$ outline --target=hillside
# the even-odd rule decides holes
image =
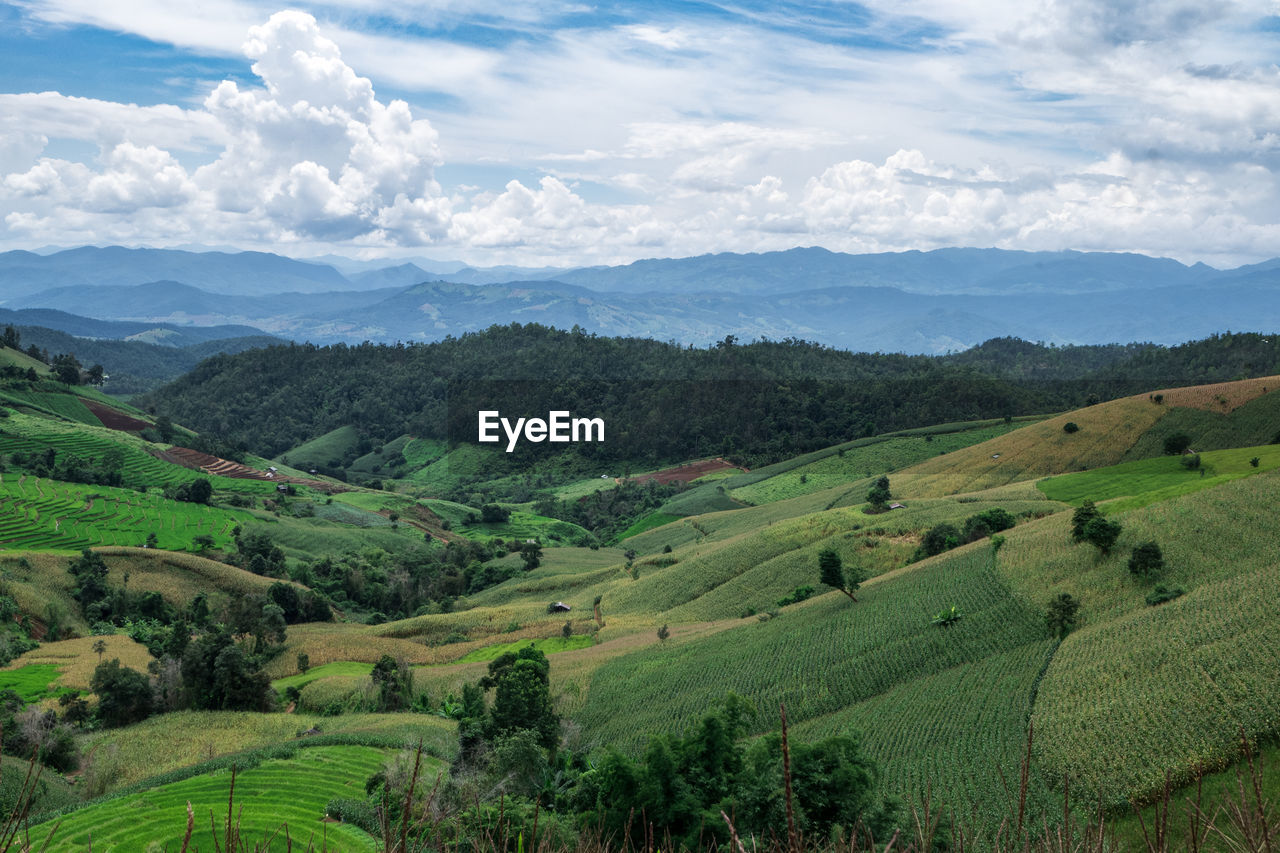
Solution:
[[[449,744],[454,723],[408,714],[389,736],[360,728],[366,712],[388,709],[373,669],[386,657],[411,672],[406,704],[455,716],[459,696],[502,654],[534,644],[549,660],[549,697],[574,732],[573,754],[600,757],[607,748],[641,761],[659,736],[684,736],[731,690],[751,703],[740,724],[753,737],[776,729],[776,709],[785,703],[794,741],[808,744],[851,733],[878,770],[875,794],[963,809],[981,839],[1009,815],[1001,776],[1016,773],[1035,725],[1025,804],[1037,823],[1061,815],[1064,773],[1079,806],[1101,802],[1115,813],[1156,796],[1166,772],[1180,785],[1202,768],[1229,767],[1239,754],[1238,733],[1259,741],[1280,735],[1271,601],[1280,591],[1264,529],[1280,496],[1280,451],[1266,442],[1280,401],[1280,376],[1202,386],[1155,388],[1054,415],[948,422],[843,441],[746,472],[719,460],[654,470],[632,460],[603,479],[557,463],[514,474],[485,468],[485,459],[404,433],[382,444],[347,426],[283,454],[277,473],[298,483],[287,497],[265,480],[213,476],[173,464],[171,451],[139,435],[77,420],[75,390],[48,384],[41,408],[13,409],[0,425],[7,524],[21,528],[0,566],[19,632],[68,637],[18,657],[0,679],[48,704],[68,690],[85,690],[99,661],[71,568],[74,550],[91,544],[105,560],[104,584],[130,606],[160,608],[157,622],[125,621],[106,648],[139,669],[154,651],[164,668],[167,619],[201,606],[228,619],[245,618],[241,601],[317,602],[331,621],[311,621],[312,604],[294,604],[270,656],[254,656],[272,700],[295,714],[242,712],[204,751],[183,749],[152,778],[132,766],[120,782],[92,782],[97,790],[127,795],[73,813],[67,827],[101,825],[144,789],[150,801],[207,795],[226,783],[199,761],[233,751],[223,740],[262,746],[262,768],[294,778],[332,748],[388,749],[421,734]],[[284,462],[328,454],[392,489],[321,490]],[[75,484],[34,472],[47,452],[114,464],[125,486]],[[1071,540],[1071,515],[1088,498],[1121,530],[1108,552]],[[819,582],[819,557],[832,551],[859,585],[849,596]],[[1062,636],[1046,628],[1046,608],[1062,593],[1080,602],[1078,617]],[[484,471],[527,495],[512,501],[464,492]],[[1135,547],[1157,541],[1164,567],[1143,578],[1126,568]],[[210,505],[185,503],[162,494],[199,479],[213,484]],[[152,737],[176,737],[191,709],[137,724]],[[358,782],[389,755],[326,770],[341,786]],[[1194,466],[1164,452],[1165,439],[1181,431],[1197,453]],[[291,744],[307,719],[326,733],[314,752]],[[799,351],[875,375],[887,363]],[[887,475],[895,510],[877,510],[867,495]],[[434,498],[430,487],[455,482],[462,500]],[[101,546],[135,544],[155,533],[160,549]],[[583,784],[582,770],[565,770],[568,786]],[[131,726],[118,731],[122,762]],[[1224,541],[1233,542],[1232,560],[1219,559]]]

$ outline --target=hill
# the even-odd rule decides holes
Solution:
[[[162,548],[197,548],[193,533],[219,529],[202,555],[103,547],[107,588],[156,593],[175,612],[189,612],[199,597],[231,620],[238,601],[313,596],[334,621],[306,622],[297,608],[260,670],[296,713],[247,713],[239,719],[164,714],[113,733],[75,735],[105,775],[114,765],[139,786],[67,816],[67,824],[160,838],[164,831],[119,815],[226,789],[207,759],[260,745],[261,785],[246,771],[245,791],[285,791],[316,813],[320,799],[360,785],[390,754],[342,768],[323,764],[327,748],[389,749],[364,716],[387,703],[387,662],[400,674],[405,708],[458,716],[464,693],[503,654],[534,644],[547,655],[549,701],[571,723],[552,813],[568,821],[610,750],[640,761],[665,737],[692,733],[730,689],[749,702],[740,719],[748,736],[767,735],[785,703],[794,746],[850,734],[877,768],[875,793],[955,807],[985,840],[1009,815],[1004,779],[1016,774],[1033,726],[1025,814],[1038,827],[1060,820],[1065,776],[1076,807],[1121,810],[1157,797],[1166,773],[1178,784],[1238,759],[1240,731],[1257,743],[1280,735],[1274,606],[1280,585],[1266,531],[1280,497],[1280,453],[1266,435],[1280,405],[1280,376],[1180,388],[1156,385],[1050,416],[944,419],[884,434],[839,436],[828,416],[899,390],[912,396],[871,410],[927,419],[947,405],[983,405],[1029,388],[932,359],[856,356],[792,343],[691,349],[514,327],[431,347],[287,347],[206,361],[177,400],[206,400],[202,418],[295,434],[281,461],[328,455],[386,485],[327,494],[306,484],[214,477],[210,507],[174,500],[159,492],[205,476],[169,462],[172,451],[139,435],[77,421],[73,388],[5,389],[49,396],[0,422],[11,521],[42,535],[0,561],[5,595],[37,636],[90,630],[59,537],[93,526],[116,538],[154,532]],[[748,415],[730,404],[737,395],[815,445],[749,471],[677,457],[662,471],[638,458],[589,457],[590,473],[558,456],[527,455],[505,469],[491,459],[502,451],[417,437],[400,418],[421,417],[419,390],[453,380],[487,392],[484,377],[513,365],[585,400],[635,392],[621,416],[666,441]],[[98,661],[88,636],[31,651],[12,666],[14,683],[51,706],[58,691],[82,688]],[[1087,366],[1080,381],[1047,386],[1062,395],[1095,393],[1089,376],[1147,351],[1043,352],[1001,341],[982,356],[1035,388],[1037,369],[1061,374],[1074,357]],[[61,481],[35,472],[48,452],[117,461],[122,476],[145,491]],[[1072,514],[1089,498],[1121,529],[1109,550],[1072,540]],[[1268,351],[1252,335],[1182,348],[1174,362],[1206,373],[1224,368],[1198,356],[1225,349],[1252,361]],[[408,731],[450,742],[454,724],[421,714],[394,722],[398,747]],[[299,423],[347,400],[349,418],[301,443]],[[1069,631],[1049,630],[1045,612],[1064,593],[1080,604]],[[1130,571],[1129,557],[1146,542],[1159,543],[1164,564],[1148,577]],[[823,553],[834,552],[851,582],[848,596],[819,580]],[[141,742],[173,744],[154,778],[136,766]],[[1163,452],[1166,437],[1184,431],[1197,465]],[[868,493],[886,475],[895,509],[872,506]],[[145,650],[120,633],[110,652],[140,662]],[[314,749],[291,736],[312,723],[321,727]],[[390,425],[384,442],[361,427],[382,415]],[[156,626],[119,626],[161,647]],[[697,390],[716,372],[737,378],[724,389]],[[239,635],[242,650],[264,644],[251,624]],[[660,370],[681,384],[644,383],[643,372]],[[848,380],[830,387],[803,377],[805,371]],[[430,493],[445,482],[463,494],[449,501]],[[169,657],[156,663],[153,689],[165,679]],[[615,384],[585,382],[587,366]],[[307,773],[324,765],[327,788]],[[543,401],[517,384],[517,399]],[[663,483],[681,469],[692,482]]]

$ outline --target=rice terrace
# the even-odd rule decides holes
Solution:
[[[113,3],[0,1],[0,694],[0,853],[1280,853],[1280,111],[1280,18],[1274,3],[1062,0],[1028,4],[845,2],[552,4],[455,2]]]

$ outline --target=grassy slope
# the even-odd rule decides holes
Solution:
[[[362,794],[364,780],[378,770],[389,757],[387,750],[356,746],[334,746],[302,750],[290,759],[271,759],[237,774],[235,786],[236,799],[243,808],[239,817],[240,834],[252,844],[279,834],[261,850],[284,851],[288,845],[282,825],[288,826],[288,836],[304,845],[310,839],[336,853],[375,850],[374,838],[349,825],[323,823],[324,807],[331,798]],[[142,851],[157,843],[160,849],[176,849],[183,844],[187,803],[198,817],[191,843],[201,849],[214,849],[213,825],[225,820],[231,771],[216,772],[89,806],[62,818],[48,851],[85,850],[91,837],[95,851]],[[52,827],[43,825],[32,829],[33,836],[43,838]]]

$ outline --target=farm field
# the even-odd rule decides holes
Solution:
[[[320,735],[308,736],[308,744],[315,738],[358,742],[363,740],[383,748],[410,748],[421,740],[428,754],[447,759],[456,754],[456,723],[433,716],[405,713],[347,714],[337,717],[323,717],[302,713],[261,713],[230,711],[180,711],[150,718],[131,727],[93,732],[84,739],[84,752],[92,757],[87,771],[104,780],[103,790],[110,792],[144,783],[148,779],[213,760],[296,741],[306,730],[319,729]],[[158,754],[155,744],[166,743],[166,749]]]
[[[386,750],[355,746],[304,748],[288,759],[270,759],[236,774],[236,799],[243,808],[239,823],[241,836],[252,843],[270,840],[261,850],[286,851],[290,842],[303,846],[312,841],[338,853],[375,850],[373,838],[352,826],[323,822],[325,804],[332,798],[362,793],[364,780],[378,770],[391,754]],[[226,819],[230,771],[219,771],[85,807],[62,818],[48,851],[76,851],[87,849],[91,837],[95,851],[140,851],[155,843],[175,849],[181,845],[186,823],[186,806],[189,801],[197,817],[191,843],[207,850],[215,847],[210,813],[218,825]],[[32,828],[32,836],[43,838],[52,828],[47,824]]]
[[[159,547],[171,550],[192,550],[195,536],[208,535],[219,548],[231,542],[231,530],[238,524],[252,520],[253,516],[245,512],[171,500],[156,495],[103,486],[87,486],[40,479],[10,472],[0,475],[0,545],[9,548],[76,550],[96,546],[141,546],[149,534],[155,533]]]
[[[1280,467],[1280,444],[1203,452],[1199,454],[1200,466],[1190,470],[1183,463],[1182,457],[1164,456],[1125,463],[1107,468],[1049,478],[1038,482],[1037,487],[1050,499],[1076,505],[1087,499],[1112,502],[1103,507],[1105,513],[1134,508],[1268,471]]]

